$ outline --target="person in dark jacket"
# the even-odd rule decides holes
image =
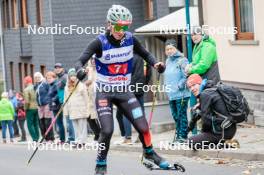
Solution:
[[[11,89],[10,89],[8,93],[9,97],[9,99],[12,103],[15,110],[13,125],[14,135],[15,138],[20,136],[18,127],[18,123],[17,119],[18,121],[17,114],[17,103],[16,92]]]
[[[136,98],[139,102],[144,112],[144,95],[143,86],[148,84],[150,80],[151,76],[151,67],[149,64],[145,64],[144,60],[142,59],[137,55],[135,55],[133,59],[133,63],[132,68],[133,66],[131,81],[131,89],[135,95]],[[130,121],[125,117],[123,117],[123,113],[118,107],[117,110],[116,116],[119,126],[121,134],[121,139],[115,142],[115,144],[132,144],[132,129]]]
[[[58,99],[57,90],[57,84],[56,75],[55,73],[50,71],[46,73],[46,78],[49,85],[49,90],[48,95],[50,99],[49,106],[50,110],[53,111],[54,116],[56,116],[60,108],[59,97]],[[63,123],[63,116],[61,112],[60,114],[57,118],[56,123],[58,127],[59,131],[60,142],[59,143],[63,144],[65,141],[65,131]]]
[[[229,114],[225,106],[225,104],[220,95],[214,87],[214,82],[206,79],[202,80],[201,76],[197,74],[193,74],[187,78],[187,86],[198,99],[197,105],[192,109],[194,114],[195,114],[190,123],[188,130],[192,130],[197,120],[201,118],[202,124],[202,129],[201,133],[193,137],[189,138],[189,144],[191,148],[197,149],[208,148],[208,144],[213,144],[217,145],[223,141],[233,138],[236,132],[236,125],[230,121],[225,119],[217,114],[216,112],[224,115],[229,117]]]
[[[16,93],[17,103],[17,112],[19,127],[21,131],[21,139],[17,142],[23,142],[27,141],[26,134],[25,126],[24,126],[26,119],[26,113],[24,109],[24,107],[25,101],[22,93],[18,92]]]
[[[64,95],[66,83],[67,83],[68,75],[67,75],[63,66],[62,63],[56,63],[54,66],[54,71],[57,76],[57,80],[56,84],[57,88],[57,97],[58,95],[59,104],[58,109],[64,102]],[[67,142],[69,143],[75,141],[74,129],[72,121],[69,117],[68,115],[66,118],[66,119],[68,135],[68,138]],[[59,128],[64,128],[63,121],[63,117],[58,117],[57,124]],[[62,114],[60,116],[62,115],[63,116],[63,111]]]
[[[54,116],[52,111],[50,109],[49,104],[51,100],[49,94],[48,96],[49,90],[49,85],[46,81],[43,76],[40,72],[36,72],[34,75],[35,84],[34,88],[36,92],[36,96],[38,108],[38,112],[40,120],[40,127],[42,136],[44,136],[44,135],[46,131],[49,127],[52,121],[53,116]],[[54,134],[52,129],[48,134],[45,139],[47,141],[53,142],[54,140]]]

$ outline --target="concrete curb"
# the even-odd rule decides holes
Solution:
[[[175,128],[175,123],[173,122],[153,122],[151,126],[151,133],[153,134],[157,134],[165,132],[172,130],[176,129]]]
[[[172,155],[180,155],[188,157],[192,157],[195,156],[199,157],[203,157],[207,156],[211,158],[220,158],[237,159],[249,161],[264,161],[264,154],[254,153],[248,153],[238,152],[227,150],[223,151],[209,150],[200,151],[184,150],[160,150],[159,148],[155,147],[155,149],[158,153]],[[111,150],[126,152],[142,152],[142,147],[138,145],[139,146],[127,146],[119,145],[117,146],[111,146]]]

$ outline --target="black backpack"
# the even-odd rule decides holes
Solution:
[[[219,82],[216,86],[216,90],[220,95],[224,102],[227,110],[230,116],[227,118],[230,118],[232,123],[240,123],[248,120],[247,119],[247,118],[250,112],[250,109],[248,103],[246,99],[238,88],[232,86],[226,85],[221,82]]]

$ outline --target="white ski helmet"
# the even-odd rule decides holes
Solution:
[[[130,25],[132,22],[132,15],[130,11],[125,7],[120,5],[112,5],[112,7],[108,10],[107,17],[107,21],[111,23],[112,24],[126,25]]]

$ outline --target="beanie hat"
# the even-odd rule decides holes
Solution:
[[[177,43],[175,39],[167,39],[165,43],[165,46],[171,45],[172,46],[176,48],[177,48]]]
[[[33,82],[32,77],[30,76],[26,76],[24,79],[24,84],[32,84]]]
[[[202,79],[200,75],[198,74],[193,74],[189,76],[187,80],[187,85],[188,87],[192,86],[196,84],[200,84],[199,85],[202,83]]]
[[[68,73],[68,77],[75,76],[77,75],[76,70],[74,68],[70,68],[72,69],[69,69]]]
[[[63,68],[63,67],[62,63],[57,63],[54,65],[54,69],[55,68],[59,67],[57,68]]]

